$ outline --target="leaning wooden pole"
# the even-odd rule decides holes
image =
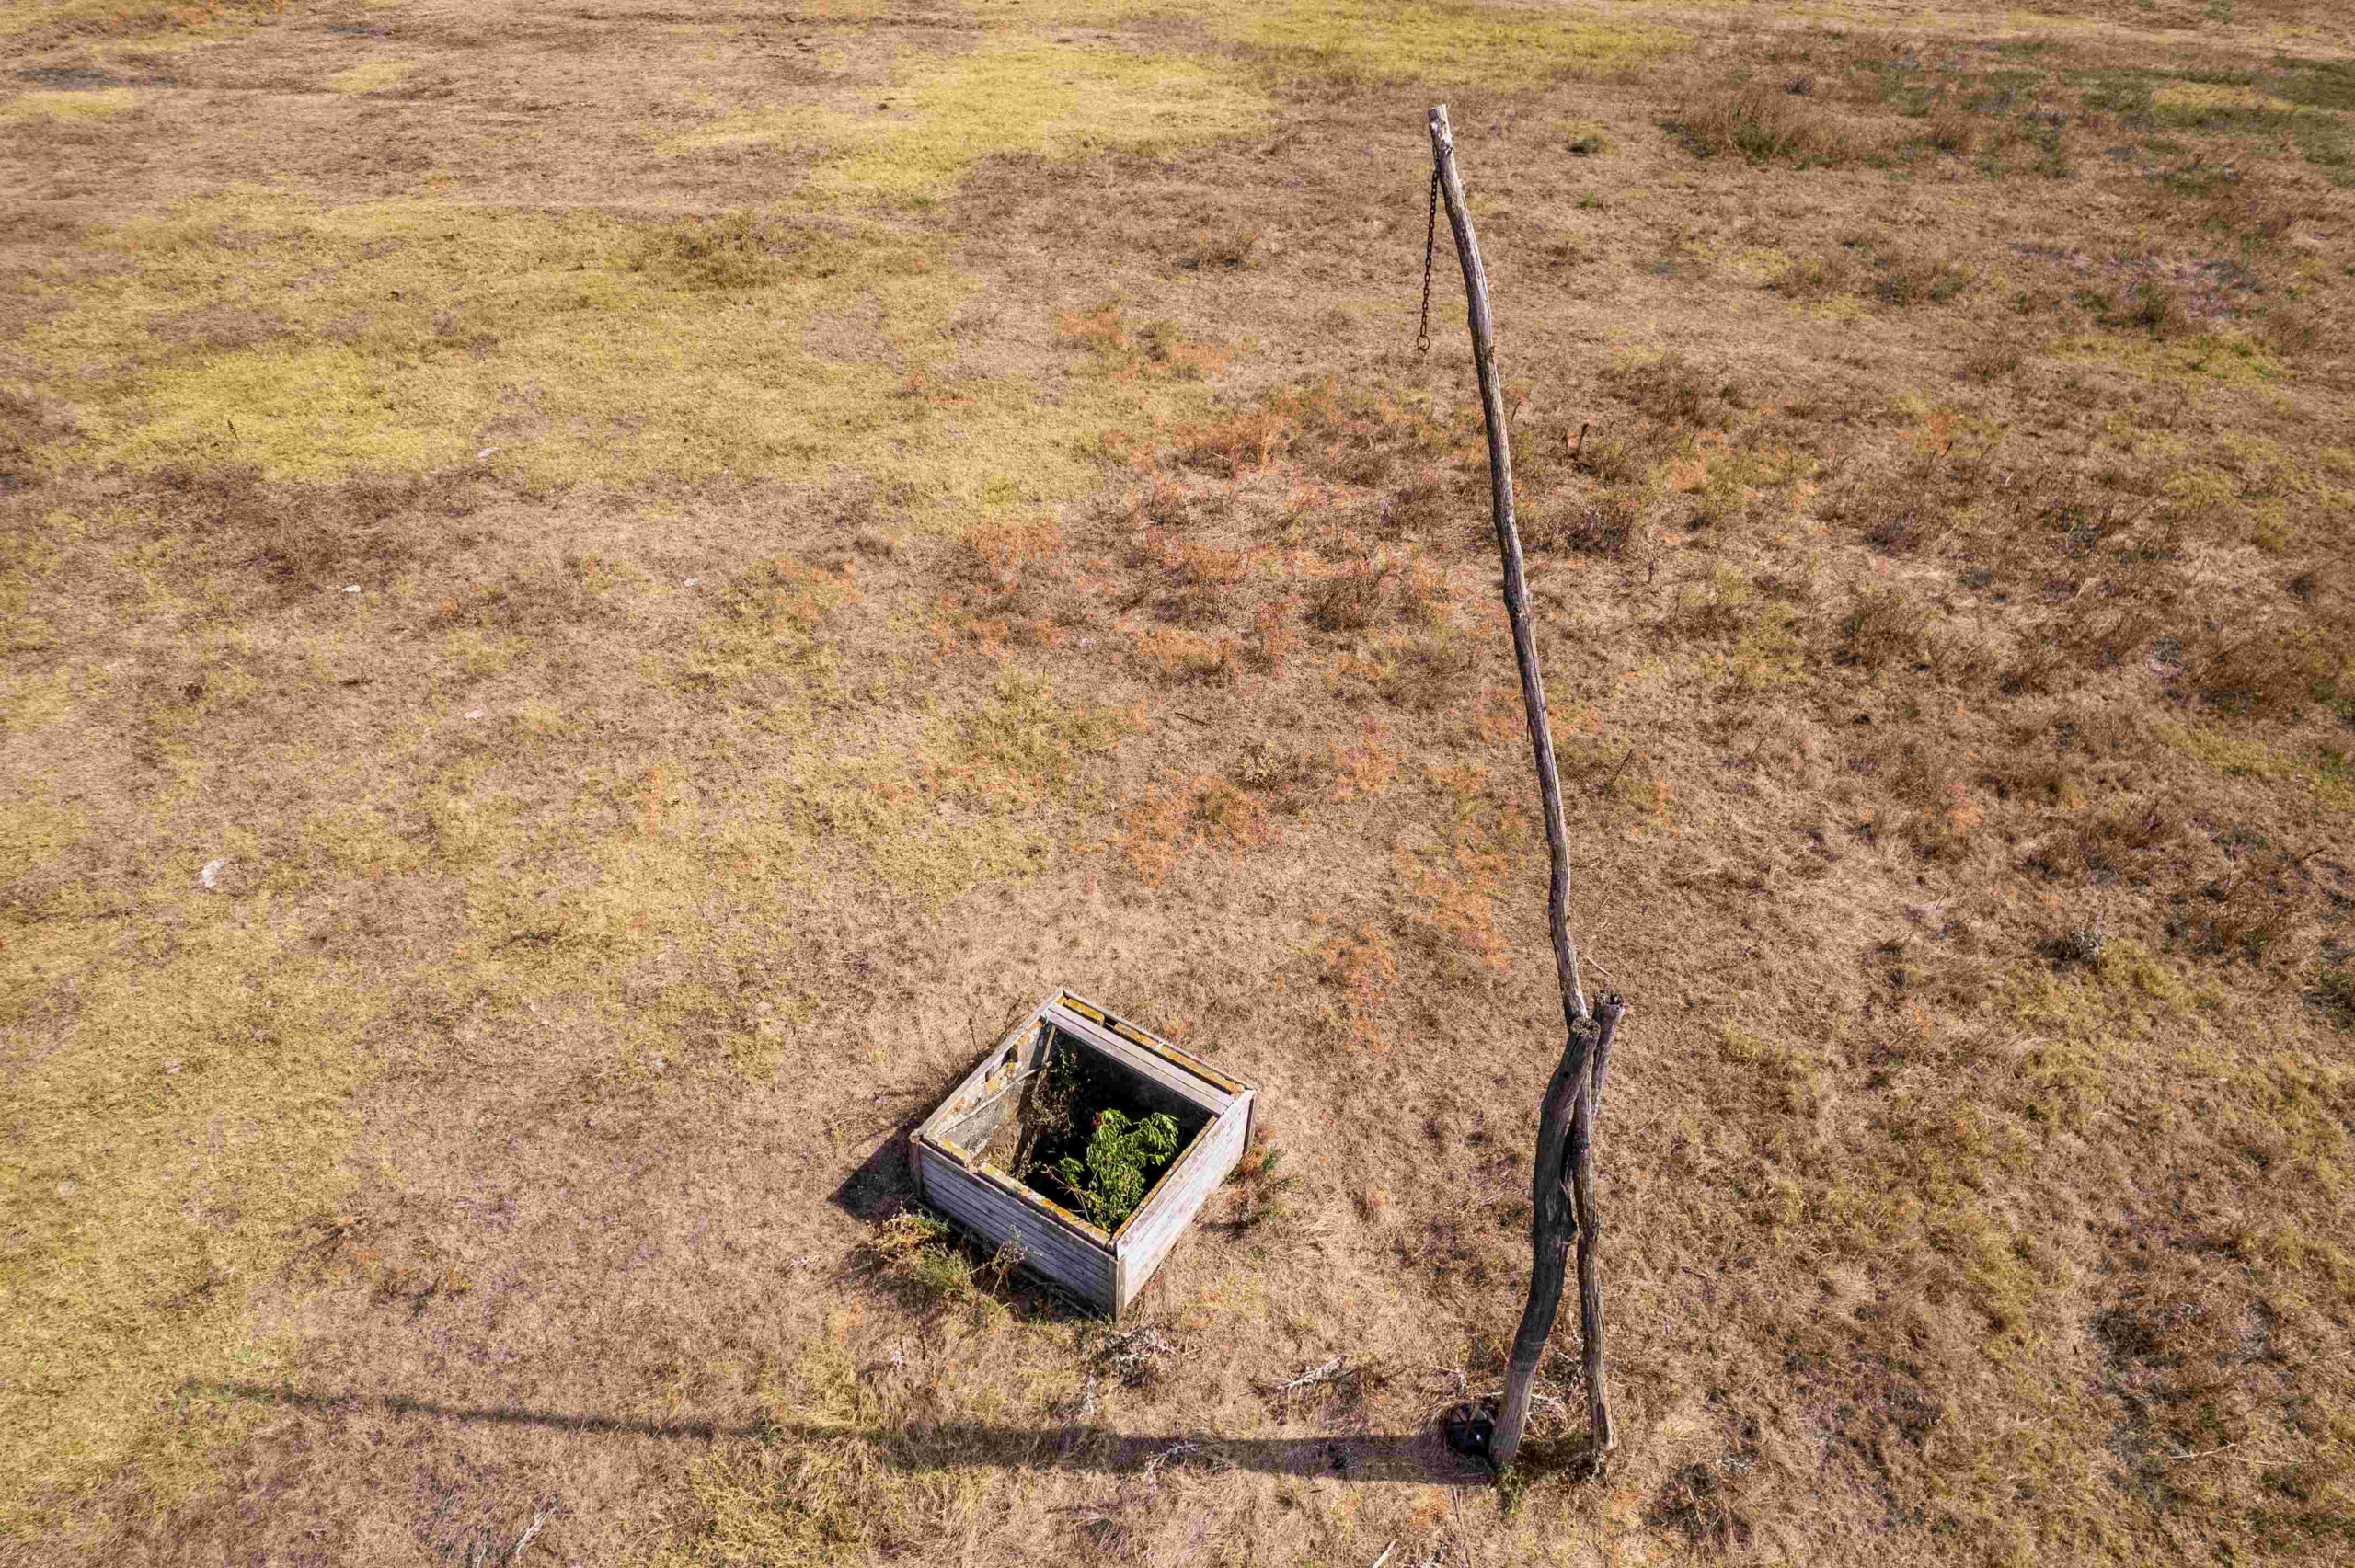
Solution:
[[[1602,1073],[1624,1005],[1614,994],[1591,1008],[1580,983],[1579,955],[1567,925],[1569,885],[1566,820],[1530,612],[1522,548],[1516,525],[1509,438],[1484,269],[1457,170],[1446,105],[1438,105],[1428,115],[1436,176],[1453,235],[1466,290],[1468,324],[1486,424],[1495,528],[1503,567],[1503,596],[1517,662],[1540,791],[1550,861],[1548,919],[1568,1038],[1541,1107],[1536,1166],[1534,1179],[1533,1271],[1529,1296],[1509,1359],[1504,1398],[1490,1438],[1490,1457],[1500,1469],[1514,1460],[1524,1430],[1536,1373],[1557,1313],[1575,1241],[1592,1449],[1597,1460],[1615,1442],[1604,1373],[1598,1254],[1600,1221],[1592,1184],[1592,1136]]]
[[[1522,548],[1516,524],[1510,450],[1500,380],[1496,366],[1492,323],[1480,253],[1458,175],[1446,105],[1432,107],[1429,120],[1436,167],[1465,284],[1469,327],[1485,417],[1495,527],[1503,567],[1503,595],[1512,636],[1541,792],[1550,859],[1548,917],[1567,1024],[1574,1035],[1590,1022],[1589,1005],[1580,986],[1579,955],[1567,928],[1568,876],[1566,820],[1530,613]]]

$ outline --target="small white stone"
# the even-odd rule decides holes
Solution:
[[[666,1069],[667,1061],[665,1058],[658,1056],[651,1059],[651,1070],[660,1076]]]
[[[699,578],[691,575],[684,579],[684,585],[689,587],[693,587],[697,585]]]
[[[482,449],[477,453],[478,459],[486,459],[495,454],[500,449],[494,446]]]
[[[342,589],[342,592],[347,595],[359,595],[362,590],[360,585],[348,585]]]
[[[215,858],[201,867],[199,877],[201,887],[208,890],[216,889],[220,875],[228,864],[225,859]]]

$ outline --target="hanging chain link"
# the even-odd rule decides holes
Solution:
[[[1425,254],[1423,267],[1421,310],[1416,346],[1418,354],[1427,354],[1430,347],[1429,326],[1435,235],[1436,212],[1440,190],[1440,176],[1435,159],[1430,179]]]

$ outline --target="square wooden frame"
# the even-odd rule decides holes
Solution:
[[[1019,1022],[919,1127],[909,1143],[913,1179],[925,1202],[994,1249],[1014,1241],[1020,1250],[1025,1268],[1115,1319],[1126,1310],[1211,1194],[1225,1180],[1249,1144],[1257,1092],[1150,1032],[1067,990],[1058,990]],[[1124,1070],[1148,1109],[1173,1108],[1173,1101],[1208,1116],[1132,1214],[1110,1234],[978,1156],[992,1134],[1016,1108],[1023,1082],[1039,1066],[1054,1033]]]

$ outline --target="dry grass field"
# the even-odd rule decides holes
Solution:
[[[2355,19],[2338,0],[1379,4],[1379,0],[6,0],[0,40],[0,1563],[871,1563],[1436,1564],[2346,1562],[2355,1547]],[[1116,1333],[902,1219],[904,1134],[1021,1007],[1068,983],[1261,1086],[1261,1141]],[[1587,946],[1631,1003],[1599,1144],[1621,1450],[1590,1481],[1557,1405],[1506,1490],[1446,1453],[1434,1417],[1497,1384],[1526,1276],[1533,1116],[1559,1046],[1534,791],[1501,611],[1460,287],[1442,236],[1429,357],[1414,353],[1432,101],[1449,101],[1489,266]],[[1540,1388],[1578,1408],[1574,1320]]]

